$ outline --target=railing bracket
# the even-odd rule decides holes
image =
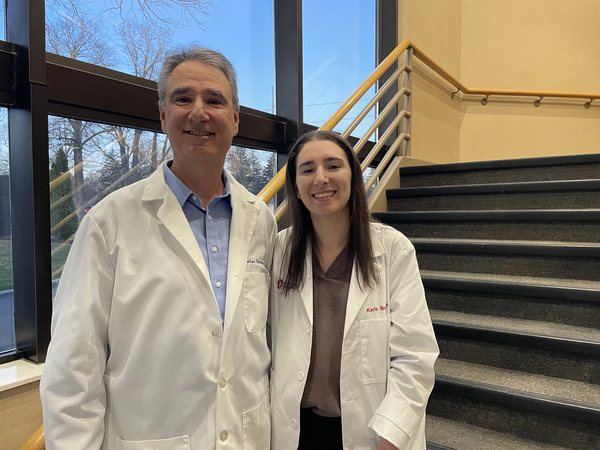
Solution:
[[[460,90],[461,89],[457,89],[457,91],[456,92],[452,92],[451,95],[451,99],[453,100],[455,96]]]
[[[591,98],[593,99],[590,99],[590,101],[586,102],[584,105],[585,108],[588,109],[590,108],[592,103],[595,99]]]
[[[485,98],[481,99],[481,104],[485,106],[486,104],[487,106],[488,102],[489,95],[486,95]]]
[[[541,101],[543,98],[541,95],[540,98],[538,100],[534,101],[534,105],[535,107],[539,107],[541,105]]]

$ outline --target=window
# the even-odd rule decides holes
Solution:
[[[303,5],[303,20],[304,122],[320,127],[375,69],[375,2],[368,0],[338,0],[325,2],[314,0],[304,0]],[[346,129],[374,95],[373,88],[357,104],[335,129],[340,132]],[[365,132],[369,125],[362,125],[352,134],[359,137]],[[373,110],[363,123],[374,120]]]
[[[146,177],[156,169],[160,163],[171,157],[171,150],[167,137],[163,134],[66,118],[49,117],[50,199],[52,251],[52,273],[53,285],[55,289],[73,239],[80,222],[88,211],[111,192]]]
[[[8,133],[7,112],[6,108],[0,108],[0,354],[7,351],[14,350],[15,346],[14,315],[13,302],[12,255],[11,213],[10,202],[8,144]]]
[[[257,195],[273,177],[276,173],[276,153],[267,151],[251,149],[238,146],[233,146],[228,153],[226,158],[225,169],[239,182],[253,194]],[[275,208],[275,199],[272,199],[268,205],[273,212]]]
[[[193,43],[220,51],[232,62],[238,74],[240,104],[273,114],[274,96],[274,41],[273,0],[206,0],[184,1],[158,0],[151,2],[139,2],[111,0],[94,0],[76,3],[65,0],[47,0],[46,5],[46,39],[47,51],[156,81],[165,52],[172,48]]]

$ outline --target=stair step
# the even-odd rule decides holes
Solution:
[[[417,211],[503,209],[564,209],[575,208],[579,209],[594,208],[600,208],[600,179],[592,180],[578,180],[538,182],[483,184],[391,189],[387,190],[387,201],[388,211]]]
[[[437,239],[413,238],[412,242],[416,248],[419,265],[422,269],[440,271],[456,271],[515,275],[524,275],[538,277],[574,279],[600,280],[600,243],[548,243],[515,241],[509,242],[495,240]]]
[[[596,329],[570,326],[551,323],[462,313],[450,311],[430,310],[442,358],[487,365],[495,367],[562,378],[589,383],[600,384],[600,330]]]
[[[426,292],[427,301],[430,309],[460,312],[483,315],[493,315],[509,318],[544,321],[590,328],[600,328],[600,282],[575,280],[567,280],[465,273],[439,272],[420,270]]]
[[[600,208],[591,210],[555,210],[465,211],[407,212],[387,212],[373,213],[377,219],[394,227],[410,238],[492,239],[557,241],[566,242],[585,242],[596,243],[600,242]]]
[[[566,447],[558,446],[519,438],[512,434],[507,433],[503,433],[462,422],[428,414],[426,420],[426,431],[427,439],[431,441],[439,444],[441,449],[468,450],[489,450],[493,449],[512,450],[565,450]],[[437,450],[434,446],[430,450]],[[427,449],[429,450],[429,442]]]
[[[404,167],[400,169],[401,187],[430,186],[440,186],[491,183],[526,182],[539,181],[597,179],[600,172],[600,154],[585,154],[554,157],[532,158],[475,162],[431,165],[427,166]]]
[[[428,404],[428,415],[465,422],[478,427],[491,429],[501,433],[510,433],[521,438],[563,447],[587,449],[600,448],[600,408],[595,405],[559,399],[554,397],[524,392],[520,390],[460,379],[443,375],[437,375],[435,387]]]
[[[536,394],[592,405],[600,411],[600,385],[581,382],[510,370],[454,360],[439,358],[436,363],[435,370],[436,374],[513,389],[529,393]]]

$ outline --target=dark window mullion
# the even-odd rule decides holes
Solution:
[[[8,111],[9,121],[10,177],[11,185],[13,277],[15,312],[15,328],[16,350],[35,362],[44,362],[50,338],[51,304],[51,258],[50,235],[49,172],[48,143],[48,102],[45,51],[45,17],[44,2],[36,0],[6,0],[6,34],[8,41],[14,43],[17,54],[16,65],[16,103]]]

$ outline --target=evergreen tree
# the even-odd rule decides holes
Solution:
[[[50,174],[51,227],[53,236],[63,241],[73,236],[78,228],[78,221],[72,196],[71,179],[68,164],[68,158],[63,150],[59,149],[56,155],[55,160],[51,165]]]
[[[257,194],[260,190],[261,166],[258,158],[253,150],[234,146],[229,151],[226,158],[226,169],[235,179],[253,194]]]

